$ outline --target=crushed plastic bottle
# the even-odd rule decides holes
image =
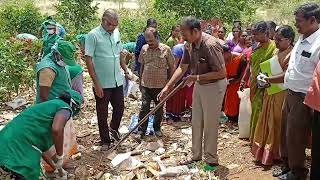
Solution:
[[[130,131],[138,124],[139,118],[137,114],[133,114],[135,115],[132,115],[130,124],[128,128]],[[133,132],[136,133],[138,132],[138,129],[137,129]]]
[[[219,120],[219,121],[221,124],[226,123],[228,120],[228,118],[222,110]]]
[[[154,124],[154,115],[151,115],[148,120],[148,124],[147,128],[146,135],[153,135],[154,133],[153,122]],[[130,130],[131,130],[138,124],[139,120],[139,118],[137,114],[133,114],[135,115],[132,115],[130,124],[128,128]],[[138,129],[137,129],[133,132],[136,133],[138,132]]]
[[[154,122],[154,115],[151,115],[148,120],[148,124],[147,128],[146,135],[153,135],[154,134],[154,130],[153,126]]]

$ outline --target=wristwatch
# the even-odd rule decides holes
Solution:
[[[200,75],[197,75],[197,82],[201,81],[200,80]]]

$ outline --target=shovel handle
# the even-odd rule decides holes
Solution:
[[[164,99],[159,102],[159,104],[154,107],[139,123],[124,136],[110,151],[111,152],[118,148],[135,130],[149,119],[149,117],[162,107],[165,103],[167,101],[183,87],[186,81],[187,80],[183,80],[179,85],[174,88]]]

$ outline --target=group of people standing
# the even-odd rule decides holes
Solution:
[[[318,168],[320,160],[318,155],[319,147],[316,138],[318,137],[319,105],[319,56],[320,50],[319,35],[320,9],[318,5],[313,3],[308,3],[299,7],[294,13],[296,21],[295,25],[300,35],[297,42],[295,42],[295,33],[292,27],[286,25],[278,27],[272,22],[268,22],[262,21],[255,24],[251,30],[253,43],[248,32],[241,32],[241,26],[237,26],[233,27],[233,38],[227,41],[225,51],[231,50],[232,61],[226,62],[228,81],[227,91],[224,104],[224,111],[230,120],[236,120],[238,116],[239,101],[236,95],[236,90],[249,87],[252,110],[250,128],[250,140],[252,148],[251,151],[255,158],[257,163],[263,165],[272,165],[279,161],[283,161],[283,166],[274,170],[273,175],[283,180],[295,180],[303,179],[308,175],[308,170],[305,166],[305,162],[306,156],[305,151],[308,145],[312,129],[312,156],[311,179],[320,179]],[[241,58],[236,56],[237,52],[246,58],[247,68],[243,68],[239,62]],[[238,76],[234,77],[235,66],[237,66]],[[230,113],[229,108],[234,106],[235,113]],[[240,81],[234,82],[234,79],[238,80],[240,75]]]
[[[80,52],[85,61],[93,86],[102,151],[110,149],[111,143],[120,140],[119,128],[124,111],[124,82],[132,80],[134,75],[128,67],[129,59],[135,58],[134,72],[139,76],[139,84],[142,95],[142,103],[139,115],[140,120],[150,112],[151,103],[159,104],[177,84],[183,82],[185,86],[169,99],[164,109],[160,108],[155,114],[154,130],[156,136],[162,137],[161,126],[165,109],[169,122],[179,120],[185,110],[192,109],[192,155],[179,163],[188,164],[204,159],[207,166],[219,166],[217,147],[219,120],[222,110],[232,123],[238,122],[240,100],[236,92],[250,87],[250,98],[252,106],[250,141],[252,146],[252,152],[257,162],[263,165],[273,165],[275,161],[282,160],[283,168],[275,169],[273,174],[283,180],[295,180],[304,179],[308,172],[304,165],[306,156],[305,152],[312,129],[312,156],[311,179],[320,179],[318,168],[320,161],[320,146],[317,139],[320,135],[319,113],[320,109],[320,89],[319,85],[320,67],[319,61],[320,51],[320,9],[317,4],[309,3],[301,6],[295,11],[296,27],[301,35],[296,43],[294,29],[287,25],[278,27],[272,22],[261,21],[242,30],[241,22],[235,21],[231,32],[225,40],[226,28],[220,27],[214,36],[211,30],[203,32],[200,20],[192,16],[184,17],[179,25],[175,25],[165,43],[161,43],[155,19],[148,19],[146,29],[138,35],[136,43],[122,44],[118,27],[119,17],[113,9],[107,9],[103,14],[100,25],[85,35],[78,35]],[[13,119],[0,133],[0,141],[4,142],[0,151],[0,168],[9,172],[19,179],[36,179],[40,173],[40,156],[54,169],[60,170],[61,176],[65,176],[66,158],[72,149],[72,141],[68,141],[66,133],[72,131],[72,123],[69,119],[78,112],[83,101],[83,87],[82,68],[74,59],[76,48],[72,43],[63,40],[63,31],[51,17],[43,24],[41,29],[44,42],[43,55],[36,68],[37,95],[36,104]],[[138,134],[142,138],[146,135],[147,121],[138,129]],[[110,126],[107,120],[109,102],[113,108]],[[26,130],[21,131],[20,127]]]

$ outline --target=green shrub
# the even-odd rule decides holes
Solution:
[[[180,16],[186,16],[193,15],[201,19],[208,20],[214,18],[218,18],[222,20],[227,23],[231,23],[235,19],[239,19],[241,16],[241,14],[247,14],[251,15],[255,13],[256,8],[253,4],[254,0],[199,0],[195,1],[189,0],[155,0],[155,8],[162,13],[164,13],[170,9],[177,13]]]
[[[58,4],[56,6],[57,13],[57,17],[56,17],[59,23],[60,23],[66,27],[67,33],[74,34],[85,33],[89,31],[96,26],[97,26],[97,22],[99,22],[99,20],[97,16],[98,4],[92,5],[93,1],[94,0],[58,0]]]
[[[120,9],[120,29],[123,42],[135,41],[138,34],[142,32],[146,26],[147,19],[151,18],[155,18],[158,23],[158,29],[161,37],[162,43],[170,35],[171,27],[177,24],[179,20],[179,18],[175,12],[169,11],[161,12],[154,8],[155,0],[145,0],[139,2],[140,8],[136,10],[131,10],[129,11],[125,9]]]
[[[12,39],[0,42],[0,70],[1,68],[0,75],[0,98],[11,98],[12,93],[19,94],[19,90],[22,88],[29,88],[33,86],[35,75],[34,69],[38,54],[40,52],[42,43],[41,41],[33,41],[35,42],[17,40],[13,37]]]
[[[1,5],[0,12],[0,31],[7,33],[11,35],[15,35],[15,33],[29,33],[35,35],[37,35],[38,31],[39,28],[43,19],[43,17],[40,13],[39,9],[35,7],[35,6],[31,0],[23,0],[19,1],[11,1],[5,2]]]

